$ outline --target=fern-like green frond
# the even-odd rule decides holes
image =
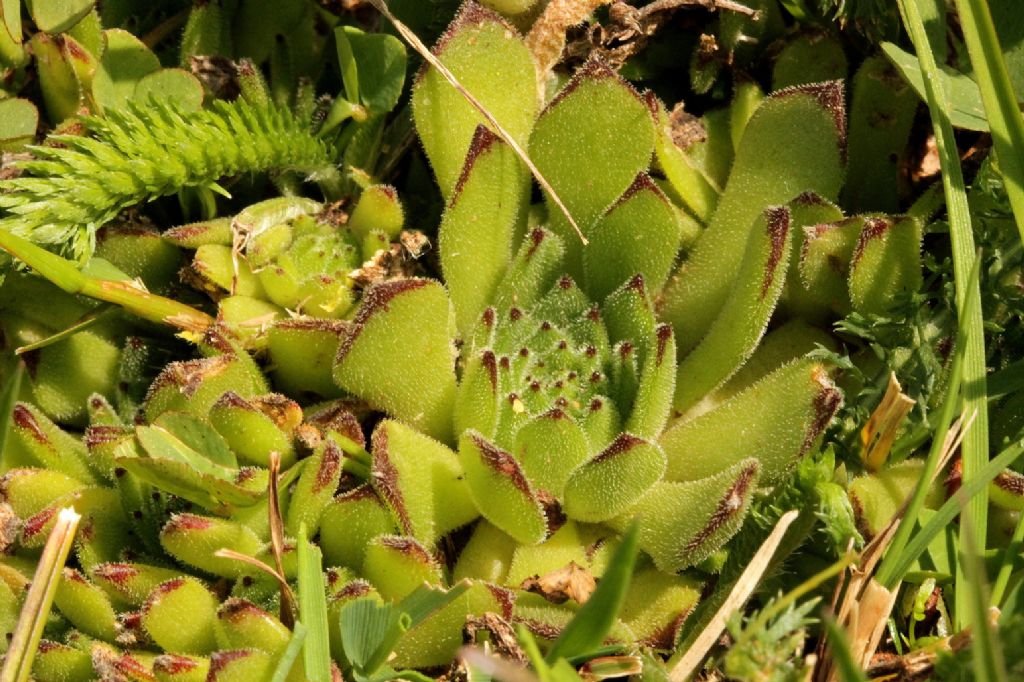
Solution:
[[[8,215],[0,219],[1,228],[83,260],[92,254],[96,230],[126,208],[189,187],[211,187],[220,177],[278,169],[295,170],[316,179],[336,174],[328,147],[289,111],[270,104],[219,101],[199,112],[184,112],[165,100],[154,100],[146,104],[108,112],[107,117],[83,117],[89,135],[53,135],[48,140],[49,145],[32,147],[34,158],[21,164],[24,176],[0,182],[0,206]]]

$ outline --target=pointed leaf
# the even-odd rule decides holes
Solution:
[[[682,413],[718,387],[737,371],[753,352],[763,335],[783,288],[792,242],[790,211],[784,207],[769,207],[756,221],[738,271],[738,277],[720,314],[696,349],[681,360],[678,367],[675,401],[675,408]]]
[[[746,126],[727,185],[709,226],[666,291],[661,318],[673,324],[681,352],[689,351],[705,336],[730,295],[741,266],[736,254],[742,252],[758,214],[768,205],[786,203],[801,192],[813,191],[828,199],[835,199],[842,184],[845,143],[845,119],[842,83],[833,82],[785,89],[773,94],[764,101]]]
[[[865,222],[851,260],[849,285],[851,300],[856,311],[867,314],[883,314],[892,308],[898,296],[916,293],[923,283],[921,256],[922,224],[917,218],[902,217],[898,218],[868,218]]]
[[[841,403],[841,394],[831,380],[825,367],[818,362],[804,359],[793,362],[777,370],[713,410],[695,418],[679,422],[667,429],[659,441],[668,456],[667,481],[698,481],[714,475],[748,458],[756,457],[760,462],[762,482],[766,485],[778,484],[801,457],[810,449],[827,426]]]
[[[565,485],[574,469],[586,460],[589,454],[589,446],[585,434],[577,423],[561,409],[555,408],[533,419],[522,426],[517,433],[512,451],[523,470],[537,489],[546,491],[557,498],[561,498]]]
[[[662,478],[666,468],[666,456],[659,446],[624,432],[603,451],[574,471],[566,486],[564,497],[564,507],[567,515],[571,518],[587,522],[598,523],[618,515],[634,503],[658,481]]]
[[[456,389],[452,346],[453,316],[447,295],[441,285],[431,280],[413,278],[389,281],[372,286],[365,294],[355,318],[355,332],[341,341],[332,376],[339,385],[398,418],[420,428],[424,433],[443,441],[449,440],[452,428],[451,419]]]
[[[517,31],[497,14],[470,1],[465,3],[457,16],[434,48],[435,55],[515,139],[524,147],[536,113],[536,79],[533,59]],[[451,198],[458,181],[477,125],[486,124],[481,114],[434,69],[428,68],[418,79],[414,86],[412,102],[417,131],[433,167],[444,197]]]
[[[583,260],[587,293],[594,299],[600,301],[634,275],[641,274],[649,287],[655,291],[660,290],[675,263],[682,227],[676,211],[646,173],[641,173],[614,205],[596,223],[589,234],[591,242],[584,251]]]
[[[467,523],[477,516],[477,511],[471,500],[456,453],[440,443],[399,422],[384,420],[375,429],[372,438],[373,461],[370,480],[381,499],[386,503],[402,533],[415,538],[426,547],[433,547],[441,536]]]
[[[487,128],[480,126],[473,137],[463,170],[441,222],[438,236],[442,269],[452,300],[458,327],[463,337],[468,338],[472,327],[491,300],[510,260],[513,232],[519,220],[528,179],[518,159],[509,147]]]
[[[711,477],[682,483],[665,481],[658,483],[628,512],[608,523],[614,527],[625,528],[633,519],[637,520],[640,530],[639,547],[649,555],[661,571],[675,572],[700,562],[720,547],[738,531],[746,514],[758,481],[759,467],[757,459],[746,459]]]
[[[459,439],[459,456],[471,494],[482,515],[493,524],[521,542],[528,544],[535,544],[543,540],[548,532],[548,519],[543,506],[521,467],[512,455],[489,442],[482,435],[468,430]]]
[[[653,334],[653,351],[649,351],[644,358],[639,384],[629,417],[625,425],[625,430],[644,438],[657,438],[664,428],[672,408],[676,378],[676,349],[674,335],[670,325],[664,324],[658,326]]]
[[[595,59],[586,64],[547,106],[538,119],[530,140],[530,155],[539,170],[551,184],[585,234],[590,234],[594,223],[630,186],[639,173],[648,167],[654,147],[654,127],[652,113],[643,98],[602,61]],[[569,273],[579,277],[581,268],[582,244],[559,210],[553,206],[549,210],[552,229],[565,239],[569,252]]]

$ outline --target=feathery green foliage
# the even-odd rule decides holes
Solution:
[[[36,157],[20,166],[29,175],[0,182],[0,205],[8,214],[0,228],[61,250],[85,262],[95,249],[96,231],[126,208],[191,187],[221,190],[216,182],[227,175],[274,170],[294,170],[330,184],[336,177],[327,145],[310,132],[309,125],[287,110],[268,104],[250,104],[241,99],[233,103],[218,102],[200,112],[187,112],[166,101],[156,99],[144,105],[131,103],[126,109],[108,111],[105,117],[86,117],[82,119],[92,136],[52,135],[49,145],[32,148]]]

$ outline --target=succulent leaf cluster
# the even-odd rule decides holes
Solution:
[[[711,571],[757,499],[788,481],[799,460],[815,450],[842,401],[833,366],[806,353],[835,341],[815,325],[850,312],[883,313],[921,285],[919,219],[879,214],[848,216],[837,206],[847,161],[845,107],[841,81],[797,85],[735,98],[727,122],[695,146],[678,145],[671,115],[653,94],[639,92],[599,59],[588,61],[547,101],[538,101],[535,59],[521,36],[501,15],[468,1],[435,47],[436,55],[528,154],[569,212],[548,195],[534,205],[532,177],[508,142],[432,67],[418,73],[411,96],[415,126],[445,203],[436,242],[442,282],[411,264],[405,211],[395,189],[357,172],[347,179],[359,196],[346,206],[290,196],[255,203],[234,216],[181,225],[164,233],[114,226],[100,231],[87,276],[98,282],[144,280],[124,295],[176,294],[212,312],[185,336],[196,356],[165,363],[177,341],[142,323],[128,334],[76,297],[56,294],[53,309],[38,318],[27,297],[54,294],[34,275],[14,272],[0,288],[5,337],[21,345],[38,342],[3,455],[0,617],[10,621],[57,510],[71,504],[85,517],[72,564],[61,577],[52,624],[36,658],[36,679],[267,680],[312,616],[308,591],[324,592],[331,664],[357,680],[381,671],[446,667],[462,642],[467,619],[490,615],[522,625],[546,646],[557,639],[586,597],[558,599],[538,584],[562,571],[599,578],[609,568],[610,549],[634,527],[642,554],[608,640],[671,650],[703,587],[695,565]],[[41,148],[0,201],[15,216],[2,223],[50,245],[65,243],[69,231],[99,226],[130,205],[239,172],[281,167],[335,171],[336,149],[283,106],[240,100],[191,113],[154,101],[88,119],[89,135],[54,138],[66,146]],[[349,75],[334,124],[363,106],[379,126],[398,96],[372,91]],[[346,622],[372,622],[395,636],[371,650],[354,641]],[[222,6],[212,1],[192,10],[186,40],[202,45],[203,13]],[[300,656],[286,679],[315,679],[321,663]],[[354,127],[347,133],[373,147],[382,128]],[[450,590],[428,609],[422,583]],[[142,160],[156,151],[166,160],[157,170]],[[344,29],[350,51],[366,37]],[[75,323],[87,325],[62,339],[51,338]],[[530,3],[489,3],[509,12]],[[73,193],[55,177],[82,184]],[[226,131],[230,146],[209,143]]]

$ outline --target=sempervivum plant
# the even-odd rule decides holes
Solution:
[[[687,151],[676,145],[669,115],[653,95],[638,93],[600,60],[589,61],[541,107],[534,57],[515,29],[491,11],[468,2],[434,53],[501,123],[500,134],[432,67],[419,74],[412,96],[415,125],[446,203],[437,238],[442,281],[384,268],[367,287],[359,273],[388,253],[405,220],[394,189],[367,181],[349,216],[295,196],[260,202],[237,215],[172,229],[154,249],[152,233],[110,230],[86,273],[8,233],[0,243],[73,294],[84,293],[182,330],[200,356],[164,365],[139,406],[117,394],[121,338],[101,325],[76,330],[41,349],[52,362],[79,372],[97,359],[90,346],[61,345],[91,333],[107,346],[93,394],[77,409],[42,363],[31,368],[25,401],[15,405],[1,486],[7,556],[0,561],[0,618],[12,624],[43,541],[62,507],[73,506],[85,517],[72,564],[59,579],[53,617],[35,661],[36,679],[330,679],[332,664],[357,680],[382,679],[397,669],[446,667],[463,641],[463,628],[520,624],[542,641],[557,640],[598,578],[616,569],[610,549],[636,541],[643,553],[608,641],[671,649],[701,592],[701,576],[715,569],[758,495],[784,483],[800,458],[814,450],[842,400],[828,364],[804,355],[832,338],[810,324],[850,310],[881,310],[920,282],[918,221],[877,215],[847,219],[836,205],[845,165],[845,116],[841,82],[799,85],[734,103],[727,125]],[[222,171],[322,161],[318,142],[305,160],[271,147],[266,163],[236,161],[103,197],[103,221],[124,204],[193,183],[209,187]],[[89,312],[78,307],[40,329],[17,294],[29,275],[10,276],[0,300],[18,342],[42,339]],[[139,111],[95,124],[98,137],[74,141],[81,154],[127,164],[134,148],[118,127],[149,118]],[[40,176],[14,183],[7,204],[17,212],[44,203],[59,217],[81,205]],[[161,148],[174,155],[170,136],[214,128],[247,110],[245,104],[180,119],[160,104]],[[182,280],[215,300],[215,316],[161,296],[151,268],[175,269],[188,249]],[[531,206],[531,176],[505,135],[525,150],[557,194]],[[72,158],[63,149],[29,167],[41,176]],[[39,239],[30,215],[11,224]],[[86,427],[80,439],[58,425]],[[183,154],[205,151],[193,140]],[[151,290],[126,280],[140,275]]]

